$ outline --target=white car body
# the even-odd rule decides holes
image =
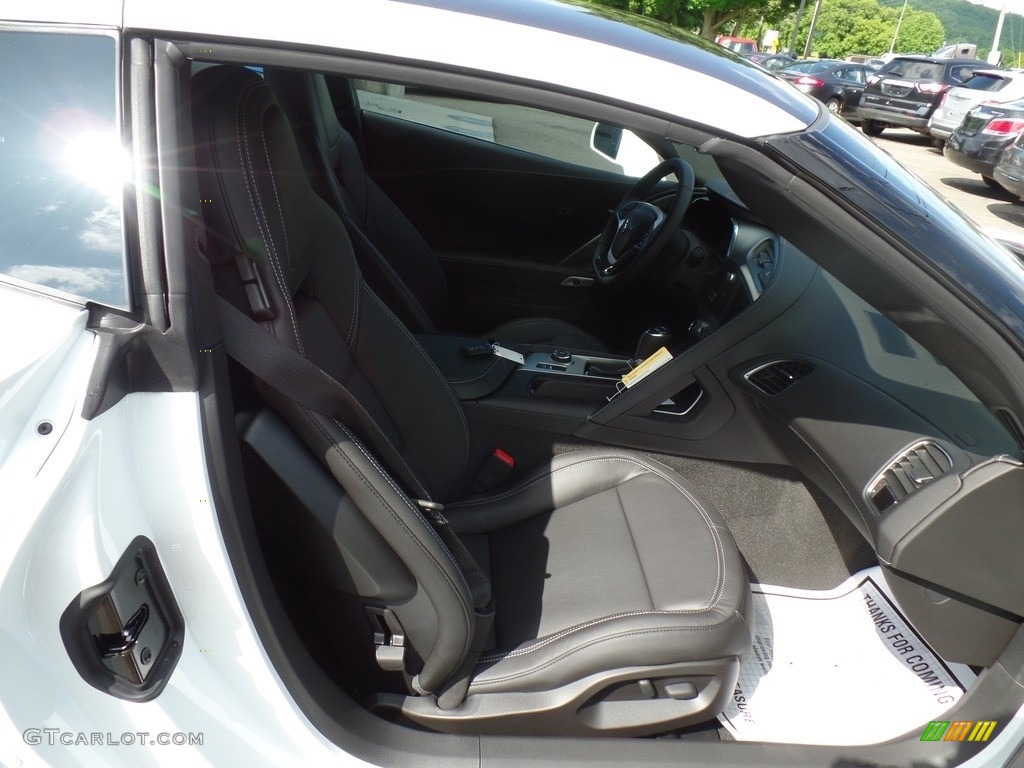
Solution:
[[[196,391],[132,392],[93,419],[81,414],[100,347],[83,297],[3,276],[0,287],[0,489],[0,658],[0,763],[4,766],[315,766],[367,764],[318,731],[288,691],[248,611],[218,517],[207,457],[211,449],[200,418],[201,398]],[[662,59],[545,29],[410,3],[373,0],[325,4],[316,0],[241,5],[203,0],[157,3],[141,0],[78,2],[10,0],[0,10],[0,25],[28,29],[101,29],[117,35],[134,30],[155,31],[160,37],[273,42],[370,59],[400,52],[403,58],[590,94],[744,139],[804,131],[811,123],[748,90]],[[153,542],[188,627],[184,649],[164,692],[143,705],[106,696],[83,681],[68,657],[56,626],[71,597],[107,578],[131,537],[142,534]],[[1024,711],[1018,711],[980,755],[962,764],[970,768],[1005,764],[1024,741]],[[201,733],[201,744],[187,741]]]

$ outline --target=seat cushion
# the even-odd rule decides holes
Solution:
[[[679,475],[645,456],[624,452],[580,452],[557,457],[509,490],[447,507],[453,527],[485,539],[497,609],[494,648],[481,655],[470,693],[546,690],[597,673],[642,663],[652,665],[744,657],[751,646],[749,585],[739,552],[719,513]]]

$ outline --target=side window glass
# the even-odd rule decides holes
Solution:
[[[661,161],[657,153],[637,137],[628,132],[625,142],[628,149],[615,158],[594,150],[591,140],[595,127],[594,121],[519,105],[499,103],[452,96],[394,84],[357,80],[355,86],[361,109],[426,125],[564,162],[639,178]]]
[[[0,274],[83,298],[120,307],[129,305],[122,228],[123,184],[130,169],[118,129],[117,66],[117,40],[105,34],[77,34],[0,30],[0,200]]]
[[[951,76],[954,81],[961,82],[965,80],[973,75],[973,69],[969,67],[955,67],[951,69]]]

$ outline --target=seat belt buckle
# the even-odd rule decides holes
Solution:
[[[506,479],[515,467],[516,463],[514,456],[499,448],[495,449],[482,465],[469,489],[469,493],[480,493],[496,486]]]

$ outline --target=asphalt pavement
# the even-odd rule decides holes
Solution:
[[[874,140],[878,145],[933,188],[943,197],[960,209],[980,227],[1013,232],[1024,238],[1024,203],[1005,191],[989,188],[978,174],[972,173],[947,160],[939,149],[932,147],[930,138],[906,129],[887,128],[882,135]]]

